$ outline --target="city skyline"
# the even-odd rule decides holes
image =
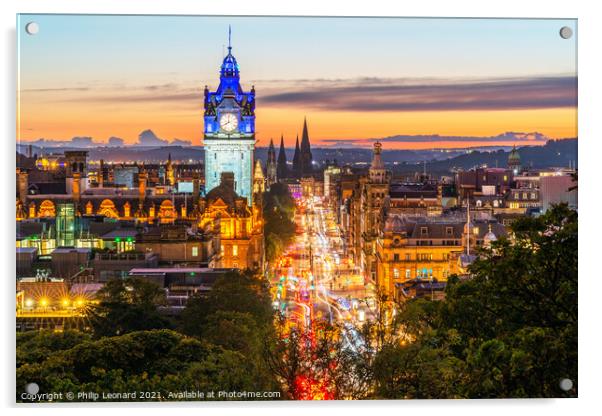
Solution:
[[[160,138],[188,140],[194,145],[202,144],[202,91],[205,85],[215,89],[215,77],[227,45],[228,25],[232,25],[232,50],[239,63],[245,89],[255,85],[257,92],[257,145],[267,146],[271,137],[277,141],[282,133],[289,148],[301,129],[303,117],[307,116],[312,141],[317,146],[370,145],[370,140],[395,136],[420,136],[493,137],[507,132],[540,133],[549,138],[577,137],[575,39],[564,40],[558,36],[558,28],[565,25],[577,29],[573,20],[378,19],[337,18],[333,19],[154,16],[79,16],[76,20],[64,15],[22,15],[19,24],[19,140],[26,141],[39,139],[68,140],[77,136],[89,136],[103,143],[110,137],[119,137],[132,145],[143,130],[152,129]],[[462,141],[414,140],[390,140],[390,148],[458,147]],[[41,30],[35,37],[24,34],[24,24],[35,19]],[[492,143],[472,140],[470,146]],[[530,143],[513,141],[494,144]]]

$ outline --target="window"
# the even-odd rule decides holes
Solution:
[[[411,259],[411,255],[408,253],[405,254],[405,259],[406,261],[410,261]]]
[[[225,252],[225,248],[224,245],[221,245],[220,248],[220,252],[221,256],[224,256]]]
[[[533,191],[531,194],[531,199],[536,199],[536,195]]]
[[[527,198],[527,194],[528,193],[524,192],[522,194],[522,199],[526,200],[528,197]]]
[[[394,260],[395,262],[399,261],[399,255],[400,254],[396,253],[394,255]]]
[[[410,279],[411,277],[411,271],[410,269],[406,269],[405,273],[405,277],[406,279]]]
[[[399,269],[395,268],[393,270],[393,277],[395,278],[399,278]]]
[[[428,227],[421,227],[421,235],[423,236],[427,236],[428,234]]]
[[[198,248],[197,246],[193,246],[192,249],[192,255],[193,257],[197,257],[198,255]]]
[[[234,257],[238,256],[238,245],[236,244],[235,243],[232,247],[232,254]]]
[[[446,235],[448,236],[452,236],[453,234],[453,228],[451,227],[446,227]]]

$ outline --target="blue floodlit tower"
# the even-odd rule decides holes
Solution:
[[[222,172],[234,172],[235,190],[239,195],[247,198],[248,204],[252,204],[253,161],[255,138],[255,91],[253,86],[250,92],[244,92],[240,84],[239,67],[235,58],[232,54],[229,29],[228,55],[224,58],[220,71],[220,84],[215,92],[210,92],[206,85],[204,96],[204,125],[205,189],[207,193],[219,184]]]

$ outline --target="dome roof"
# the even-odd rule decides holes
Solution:
[[[218,198],[223,200],[227,205],[231,207],[235,207],[235,202],[239,195],[235,192],[234,187],[234,177],[233,173],[229,172],[222,172],[221,177],[221,183],[217,186],[209,191],[206,195],[208,202],[215,202]]]
[[[214,188],[208,193],[207,193],[206,197],[209,202],[213,202],[218,199],[222,199],[228,206],[234,206],[235,199],[239,197],[234,190],[222,184]]]
[[[237,63],[236,58],[232,55],[231,51],[232,47],[228,47],[228,54],[224,59],[222,64],[220,73],[222,77],[237,78],[239,77],[239,67]]]
[[[492,242],[497,241],[497,239],[496,235],[492,232],[492,227],[490,223],[489,226],[489,230],[485,235],[483,238],[484,242],[484,245],[489,247],[490,246]]]
[[[520,155],[518,151],[515,146],[510,153],[508,157],[508,162],[509,164],[516,163],[520,163]]]

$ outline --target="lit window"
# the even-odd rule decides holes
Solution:
[[[399,278],[399,270],[396,268],[393,269],[393,274],[394,278]]]
[[[411,271],[410,269],[406,269],[405,274],[406,279],[410,279],[411,277]]]
[[[232,247],[232,255],[234,256],[238,256],[238,245],[234,244]]]
[[[220,250],[220,254],[223,256],[225,254],[225,250],[224,245],[221,245]]]
[[[198,255],[198,247],[194,246],[192,248],[192,255],[193,257],[197,257]]]

